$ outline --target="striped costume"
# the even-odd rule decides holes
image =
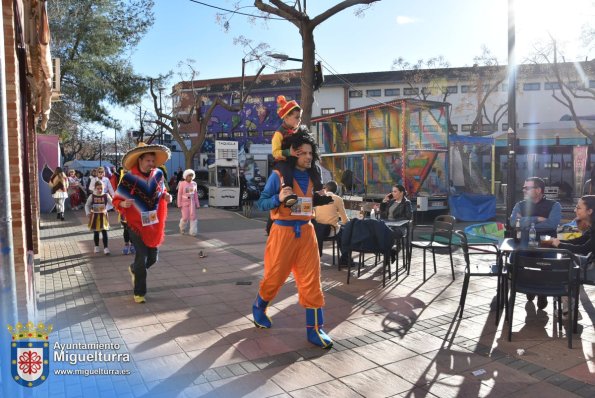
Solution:
[[[111,198],[108,194],[98,195],[94,193],[88,196],[85,209],[87,215],[92,214],[88,224],[88,226],[90,231],[98,231],[109,230],[109,221],[107,211],[108,206],[111,206],[112,202]]]
[[[118,185],[114,199],[114,205],[126,220],[129,229],[141,237],[146,246],[152,248],[158,247],[163,241],[164,237],[165,221],[167,217],[167,203],[162,203],[163,196],[166,192],[163,180],[163,172],[157,168],[153,169],[146,177],[139,170],[135,167],[125,174]],[[142,216],[152,212],[157,216],[157,222],[152,224],[148,224],[146,218],[144,221]],[[119,203],[127,199],[134,199],[134,205],[128,208],[119,207]]]

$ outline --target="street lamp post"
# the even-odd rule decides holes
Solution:
[[[269,53],[268,55],[269,57],[283,61],[290,61],[303,62],[303,59],[293,58],[285,54],[275,53]]]
[[[115,126],[114,129],[114,140],[115,158],[115,166],[118,167],[118,155],[117,138],[117,130]]]
[[[100,141],[99,156],[100,166],[102,166],[102,149],[103,135],[103,131],[101,131],[100,134]]]
[[[162,91],[166,89],[163,87],[158,87],[159,95],[159,118],[158,116],[159,123],[159,144],[163,145],[163,128],[161,124],[162,103]]]
[[[507,148],[508,152],[507,185],[506,210],[506,220],[511,215],[515,200],[516,174],[516,81],[515,46],[515,27],[514,4],[514,0],[508,0],[508,100],[507,115],[508,121]]]

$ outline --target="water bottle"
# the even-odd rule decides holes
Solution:
[[[374,207],[372,207],[370,214],[370,218],[373,219],[377,218],[376,215],[376,211]]]
[[[522,235],[522,232],[520,222],[520,218],[518,218],[516,219],[515,228],[515,234],[514,238],[516,243],[520,243]]]
[[[538,246],[537,241],[537,236],[536,232],[535,225],[533,222],[529,230],[529,247],[536,247]]]

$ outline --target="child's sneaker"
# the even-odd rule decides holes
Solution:
[[[128,255],[130,252],[130,247],[129,245],[125,245],[123,249],[122,248],[122,252],[124,255]]]
[[[105,247],[103,251],[105,255],[110,255],[110,251],[109,248]]]
[[[135,253],[135,249],[134,245],[130,244],[129,248],[129,252],[130,254],[134,254]]]
[[[100,248],[99,246],[95,246],[94,248],[94,252],[95,254],[100,253]]]

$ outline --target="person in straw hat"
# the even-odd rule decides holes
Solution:
[[[167,216],[167,204],[172,202],[172,197],[165,189],[163,172],[158,167],[163,165],[170,157],[170,150],[165,146],[153,144],[148,145],[142,142],[137,147],[127,152],[122,159],[122,165],[128,172],[123,176],[113,199],[113,205],[126,219],[129,229],[130,239],[136,250],[134,262],[129,268],[134,288],[134,300],[138,303],[144,303],[147,289],[146,281],[147,275],[147,269],[157,261],[158,249],[164,238],[165,223]]]

